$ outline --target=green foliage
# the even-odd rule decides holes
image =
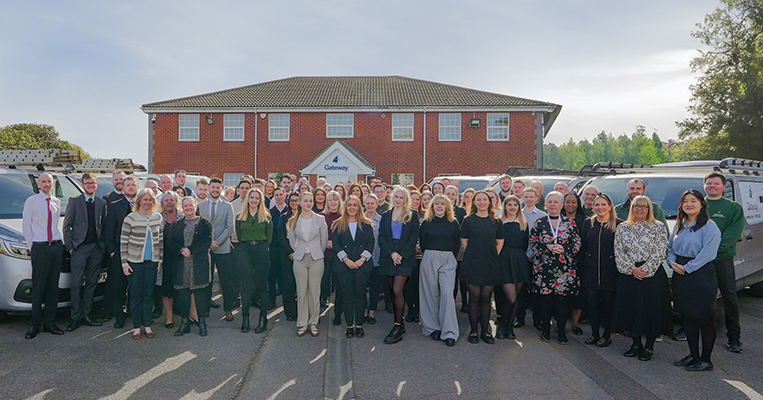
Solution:
[[[59,133],[53,126],[42,124],[21,123],[5,126],[0,128],[0,150],[46,149],[79,150],[83,159],[92,157],[81,148],[81,147],[59,138]]]
[[[721,0],[722,6],[706,16],[704,21],[692,35],[709,48],[693,60],[691,65],[693,71],[703,73],[690,88],[692,92],[691,104],[688,108],[694,115],[678,123],[681,139],[705,137],[711,138],[709,144],[724,144],[733,156],[755,159],[763,159],[763,0]],[[693,141],[692,147],[703,146]]]

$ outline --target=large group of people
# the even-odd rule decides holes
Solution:
[[[385,310],[394,316],[393,327],[382,341],[391,345],[404,339],[406,322],[420,322],[422,334],[453,347],[460,337],[456,300],[461,293],[461,312],[469,314],[468,342],[494,344],[496,339],[514,339],[525,322],[526,309],[533,309],[533,323],[543,341],[550,341],[554,324],[557,342],[566,345],[568,319],[573,334],[583,334],[580,317],[590,320],[591,334],[583,343],[600,347],[610,346],[613,333],[629,337],[634,341],[624,356],[650,361],[655,343],[663,334],[680,340],[683,333],[673,331],[673,317],[678,314],[691,353],[674,364],[694,372],[712,369],[711,355],[716,337],[713,316],[719,287],[724,301],[729,351],[742,352],[733,259],[744,221],[740,205],[722,197],[727,178],[714,171],[704,178],[705,194],[691,188],[682,194],[675,229],[669,233],[663,210],[646,195],[646,183],[638,178],[628,182],[626,203],[617,205],[593,186],[584,187],[580,197],[561,183],[543,197],[542,184],[500,176],[498,189],[459,191],[458,182],[444,179],[433,184],[393,186],[378,181],[330,185],[320,178],[313,189],[307,179],[284,174],[278,181],[243,176],[235,188],[225,188],[220,178],[199,179],[195,189],[187,188],[184,170],[139,188],[137,177],[120,172],[113,173],[114,191],[101,198],[94,197],[99,182],[93,174],[82,175],[83,194],[69,200],[61,233],[58,229],[61,201],[52,195],[53,176],[43,172],[36,182],[41,192],[28,198],[23,211],[23,231],[31,253],[33,269],[33,316],[25,337],[31,339],[41,332],[65,333],[53,323],[63,249],[71,254],[71,320],[66,332],[115,319],[114,328],[123,328],[129,312],[133,326],[132,339],[155,338],[151,323],[163,314],[165,328],[173,330],[175,310],[181,315],[175,337],[189,334],[194,326],[205,337],[210,309],[222,307],[213,300],[212,282],[217,271],[225,321],[234,321],[234,311],[241,306],[241,333],[251,331],[250,307],[260,309],[254,333],[268,331],[268,313],[281,295],[285,319],[295,323],[296,336],[319,336],[319,318],[333,297],[334,325],[346,324],[346,338],[364,338],[364,323],[375,324],[378,304],[383,297]],[[102,262],[109,268],[101,318],[93,316],[93,295]],[[495,337],[490,324],[495,297]],[[664,263],[674,272],[669,281]]]

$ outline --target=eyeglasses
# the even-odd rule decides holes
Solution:
[[[633,206],[632,207],[632,208],[637,209],[647,209],[650,207],[647,205],[635,205]]]

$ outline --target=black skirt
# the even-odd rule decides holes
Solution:
[[[387,267],[379,267],[385,276],[398,276],[396,275],[411,276],[413,269],[417,267],[417,263],[415,257],[413,259],[409,259],[403,258],[402,263],[398,265],[394,265],[391,261]],[[399,247],[400,239],[393,239],[392,242],[395,247]]]
[[[682,275],[674,273],[672,279],[672,287],[675,307],[675,311],[681,315],[696,319],[704,320],[713,318],[717,301],[716,300],[718,285],[714,264],[710,262],[693,272]],[[677,256],[677,263],[684,265],[693,259],[687,257]]]
[[[615,306],[612,327],[613,332],[622,334],[631,337],[657,337],[662,334],[670,335],[672,330],[672,314],[669,297],[669,289],[667,275],[663,267],[660,267],[653,277],[638,280],[631,275],[620,274],[617,282]]]

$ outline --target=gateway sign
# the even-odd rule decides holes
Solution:
[[[304,175],[374,175],[375,169],[357,155],[353,149],[341,141],[337,140],[317,155],[314,160],[299,172]]]

